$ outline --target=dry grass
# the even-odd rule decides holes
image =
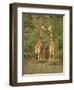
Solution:
[[[36,61],[36,60],[29,60],[29,62],[26,63],[26,61],[24,66],[24,72],[25,74],[40,74],[40,73],[60,73],[63,72],[63,65],[61,64],[59,59],[56,59],[51,61],[49,61],[47,59],[46,60],[43,60],[43,61],[41,60],[41,61]],[[31,61],[31,62],[30,62]]]

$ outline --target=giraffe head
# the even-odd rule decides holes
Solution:
[[[48,26],[48,30],[50,33],[49,32],[51,39],[53,37],[52,28],[52,26]]]
[[[48,31],[52,32],[52,26],[48,26]]]
[[[46,30],[45,26],[43,25],[41,26],[42,30]]]

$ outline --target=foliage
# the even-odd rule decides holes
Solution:
[[[53,30],[54,38],[56,39],[59,51],[61,53],[61,57],[62,55],[61,51],[63,50],[63,16],[61,15],[44,15],[30,14],[24,14],[23,18],[24,20],[24,50],[26,50],[26,52],[24,52],[26,56],[27,55],[28,57],[30,51],[30,55],[33,56],[34,54],[34,47],[37,41],[40,37],[40,33],[39,33],[41,29],[41,26],[44,25],[47,29],[49,25],[51,25]],[[48,31],[44,31],[44,39],[45,43],[48,42],[49,36],[49,32]]]

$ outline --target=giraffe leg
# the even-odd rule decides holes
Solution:
[[[36,54],[36,61],[38,58],[38,54]]]
[[[50,50],[50,58],[49,56],[51,62],[52,58],[52,52]]]
[[[38,61],[39,59],[39,54],[38,56]]]

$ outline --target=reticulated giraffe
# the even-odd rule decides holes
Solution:
[[[38,40],[38,41],[35,46],[35,51],[36,59],[38,59],[38,60],[42,58],[43,46],[41,40]]]
[[[39,33],[40,33],[40,37],[36,44],[35,45],[35,51],[36,59],[38,59],[38,60],[42,58],[43,50],[43,46],[42,42],[43,36],[43,30],[41,29]]]
[[[53,36],[52,27],[50,25],[48,29],[50,31],[49,38],[49,59],[52,60],[54,59],[56,46],[55,40]]]

